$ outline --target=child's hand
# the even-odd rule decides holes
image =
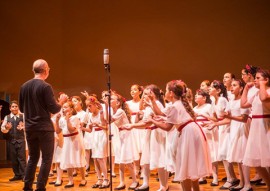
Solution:
[[[67,112],[65,116],[66,121],[67,120],[72,116],[70,112]]]
[[[61,116],[61,114],[59,113],[57,114],[56,115],[56,121],[60,121],[59,120]]]
[[[12,127],[12,126],[11,122],[7,122],[6,127],[5,125],[6,130],[10,130]]]
[[[17,127],[18,130],[20,130],[24,129],[24,123],[21,121],[20,121]]]
[[[132,124],[126,124],[120,127],[124,129],[130,130],[134,127],[133,126]]]

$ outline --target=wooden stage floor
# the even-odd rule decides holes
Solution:
[[[100,190],[102,189],[94,189],[90,187],[97,181],[97,180],[96,176],[93,170],[93,166],[91,166],[91,171],[89,175],[86,179],[87,179],[87,183],[86,187],[80,187],[78,186],[80,182],[80,176],[74,177],[75,186],[72,188],[66,188],[65,190],[64,185],[68,183],[67,173],[63,173],[63,181],[64,181],[63,185],[59,187],[55,187],[52,185],[47,184],[47,191],[81,191],[85,190],[90,191],[95,191]],[[21,181],[9,182],[9,178],[13,178],[13,173],[11,168],[0,168],[0,191],[22,191],[23,186],[23,182]],[[156,181],[156,171],[151,171],[150,184],[150,191],[155,191],[159,189],[159,182]],[[204,191],[216,191],[220,189],[218,188],[224,184],[225,183],[220,180],[219,185],[218,187],[210,187],[211,179],[207,179],[208,184],[200,185],[201,190]],[[173,178],[172,176],[169,180],[169,190],[171,191],[182,190],[180,184],[174,183],[170,183]],[[253,190],[260,191],[266,191],[266,186],[254,186],[253,184]],[[126,189],[127,191],[130,184],[131,184],[131,180],[128,178],[129,176],[128,172],[126,172],[126,180],[125,178],[126,184]],[[225,175],[224,170],[221,164],[220,167],[219,179],[223,179],[221,178],[226,176]],[[119,182],[119,176],[117,173],[117,177],[113,179],[113,188],[117,186]],[[55,174],[54,177],[49,177],[49,182],[55,180]],[[251,169],[251,177],[255,176],[254,175],[254,169]],[[235,167],[235,171],[238,175],[238,171],[236,165]],[[111,189],[109,188],[105,189],[103,189],[104,191],[108,191]],[[142,180],[140,180],[140,185],[142,182]],[[35,184],[33,188],[35,189]]]

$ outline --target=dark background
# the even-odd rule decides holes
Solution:
[[[0,91],[11,95],[11,99],[17,99],[19,88],[23,82],[33,77],[32,64],[37,58],[44,58],[49,64],[51,69],[50,76],[47,81],[52,84],[56,92],[63,91],[71,95],[78,95],[84,90],[100,95],[101,91],[107,88],[106,83],[106,77],[103,65],[103,50],[107,47],[110,51],[111,75],[112,88],[130,99],[129,91],[131,84],[137,83],[143,85],[154,83],[164,89],[167,81],[175,79],[182,79],[194,90],[198,88],[201,81],[205,79],[222,79],[225,72],[233,72],[240,78],[241,70],[247,63],[269,69],[270,47],[270,1],[266,0],[262,1],[208,0],[199,1],[189,0],[77,0],[24,1],[8,0],[0,0],[0,69],[1,73],[0,82]]]

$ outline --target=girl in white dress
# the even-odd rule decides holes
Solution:
[[[213,181],[212,181],[211,185],[216,185],[218,182],[218,159],[217,161],[218,154],[218,150],[219,138],[218,129],[216,128],[212,130],[207,130],[207,125],[210,121],[210,120],[214,119],[214,111],[213,107],[211,103],[210,95],[205,91],[200,89],[201,90],[197,90],[195,97],[195,101],[198,105],[192,109],[194,110],[196,117],[196,122],[200,125],[201,125],[207,139],[208,144],[210,153],[211,154],[212,170]],[[199,184],[205,184],[207,183],[206,179],[202,178],[199,180]]]
[[[242,79],[245,83],[254,82],[254,81],[258,67],[250,65],[246,65],[245,68],[242,69],[241,74]],[[256,170],[255,168],[255,172],[256,172],[253,178],[250,179],[251,184],[260,185],[265,185],[265,184],[260,176]],[[253,86],[249,89],[247,97],[248,100],[252,98],[259,90],[254,86]],[[250,114],[246,124],[247,128],[246,128],[248,132],[250,128],[250,125],[252,117],[251,113]],[[250,178],[249,177],[249,175],[248,175],[246,179]],[[251,108],[249,108],[250,110],[251,111]],[[249,174],[249,171],[248,172]]]
[[[137,84],[133,84],[135,85],[132,85],[130,91],[130,95],[132,96],[132,100],[127,101],[131,114],[131,120],[130,118],[131,123],[135,123],[136,117],[137,117],[137,113],[140,112],[140,103],[142,92],[142,87]],[[133,129],[131,130],[133,141],[133,147],[134,155],[138,155],[141,154],[143,145],[142,146],[142,141],[143,137],[145,134],[144,130],[138,129]],[[140,167],[140,161],[139,160],[134,162],[135,167],[135,171],[136,175],[139,175]]]
[[[209,175],[210,171],[210,156],[207,150],[208,150],[207,141],[202,130],[200,126],[194,122],[195,115],[193,111],[185,97],[185,89],[182,81],[178,80],[174,80],[168,83],[167,83],[165,96],[167,101],[168,100],[173,103],[163,111],[167,118],[165,121],[160,121],[160,117],[149,118],[147,122],[152,122],[156,126],[166,131],[170,130],[174,127],[178,129],[178,133],[175,135],[173,141],[172,139],[174,150],[173,148],[176,163],[175,164],[175,179],[181,181],[182,187],[184,191],[191,191],[193,186],[193,191],[199,191],[198,179],[205,176]]]
[[[65,187],[66,188],[74,187],[73,176],[73,169],[75,168],[79,168],[82,178],[81,182],[78,186],[85,186],[87,182],[85,179],[85,167],[86,163],[85,158],[85,153],[82,136],[79,133],[80,129],[80,122],[78,118],[76,116],[76,110],[75,110],[72,102],[70,101],[69,101],[65,103],[64,104],[62,108],[63,116],[62,118],[60,114],[57,115],[56,120],[56,132],[58,133],[63,132],[64,141],[61,158],[60,168],[63,169],[67,169],[68,173],[69,182],[68,183]]]
[[[241,109],[240,104],[240,100],[244,85],[244,83],[240,80],[233,80],[231,87],[231,92],[234,98],[229,101],[229,108],[228,112],[224,116],[225,118],[221,121],[213,123],[217,126],[226,124],[230,124],[230,141],[228,149],[228,157],[227,157],[229,164],[234,162],[238,163],[239,172],[240,176],[240,184],[235,187],[230,187],[230,190],[240,190],[244,187],[244,183],[248,187],[250,187],[249,177],[247,180],[245,177],[249,176],[249,169],[248,167],[242,165],[243,157],[245,153],[247,140],[248,138],[248,134],[246,128],[246,122],[248,118],[249,113],[249,109]],[[244,174],[248,173],[247,175]]]
[[[218,128],[219,132],[219,140],[218,157],[218,161],[222,161],[223,163],[227,178],[227,182],[219,189],[228,189],[233,186],[237,185],[240,181],[237,179],[233,169],[233,165],[232,164],[228,162],[228,149],[230,145],[230,127],[228,123],[225,124],[221,124],[217,127],[214,125],[215,126],[209,128],[209,130],[214,129],[215,127]],[[229,103],[227,99],[227,91],[224,85],[224,84],[217,80],[214,80],[211,84],[209,91],[209,94],[215,98],[214,109],[215,113],[214,114],[216,117],[217,121],[221,121],[224,119],[224,115],[228,113],[229,107]],[[211,186],[215,186],[217,185],[213,185]]]
[[[78,96],[73,96],[72,95],[71,100],[74,106],[74,110],[75,109],[77,114],[76,115],[77,117],[80,121],[80,125],[83,125],[83,122],[85,118],[87,113],[83,110],[83,104],[82,99]],[[86,145],[84,141],[85,152],[86,160],[87,164],[86,167],[86,170],[89,166],[90,154],[90,150],[88,149],[86,149],[87,143]],[[74,169],[73,176],[77,176],[77,171],[78,170]],[[83,138],[84,136],[82,132],[80,128],[79,134],[80,133]],[[85,172],[85,175],[88,176],[88,174],[89,173]]]
[[[254,83],[251,82],[246,84],[241,99],[241,106],[247,108],[251,107],[252,116],[252,120],[250,126],[249,138],[248,139],[247,146],[243,162],[243,164],[248,166],[255,167],[257,171],[261,176],[265,182],[267,186],[268,191],[270,190],[270,174],[267,170],[270,166],[270,74],[268,70],[257,70],[256,77]],[[248,99],[248,93],[252,86],[258,87],[259,91],[255,95]],[[245,188],[242,190],[252,190],[251,186],[250,188]]]
[[[82,130],[85,131],[92,132],[93,139],[92,140],[92,157],[94,160],[95,167],[95,171],[97,172],[98,181],[91,187],[94,188],[98,188],[102,189],[104,188],[108,188],[110,185],[107,174],[107,165],[106,161],[107,157],[107,146],[108,142],[107,137],[107,128],[106,123],[101,105],[97,98],[90,95],[87,99],[87,105],[88,109],[91,113],[86,128],[82,127]],[[101,174],[101,173],[103,173],[103,179]]]
[[[115,163],[119,164],[120,183],[119,184],[114,190],[121,190],[125,189],[125,175],[124,177],[125,166],[127,166],[130,172],[133,181],[129,188],[130,189],[134,190],[139,184],[136,179],[135,171],[134,167],[133,162],[140,159],[138,157],[134,156],[133,149],[133,145],[131,131],[126,130],[121,128],[124,124],[128,124],[129,123],[130,113],[128,106],[126,103],[125,99],[120,95],[115,92],[112,92],[111,99],[111,107],[112,109],[111,124],[112,122],[118,127],[119,131],[120,143],[120,147],[119,152],[115,153]],[[108,103],[106,103],[107,109],[106,108],[106,113],[107,115],[108,107]],[[110,117],[106,117],[107,120]]]
[[[143,105],[144,109],[144,113],[142,121],[132,124],[126,124],[124,127],[128,129],[137,128],[144,129],[145,133],[143,143],[144,147],[142,149],[142,153],[140,165],[142,166],[143,184],[134,190],[139,191],[149,191],[149,184],[150,170],[158,169],[158,173],[160,184],[160,190],[164,190],[164,191],[168,189],[167,178],[168,180],[168,174],[165,169],[166,165],[166,132],[156,127],[150,123],[144,122],[150,118],[155,114],[153,110],[153,106],[161,110],[164,108],[165,103],[162,95],[161,94],[161,90],[155,85],[148,85],[144,90],[142,98]]]

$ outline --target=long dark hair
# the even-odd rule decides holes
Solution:
[[[214,88],[218,90],[219,88],[221,90],[219,94],[219,96],[225,97],[228,101],[228,99],[227,90],[223,83],[219,82],[221,81],[215,80],[212,82]]]

